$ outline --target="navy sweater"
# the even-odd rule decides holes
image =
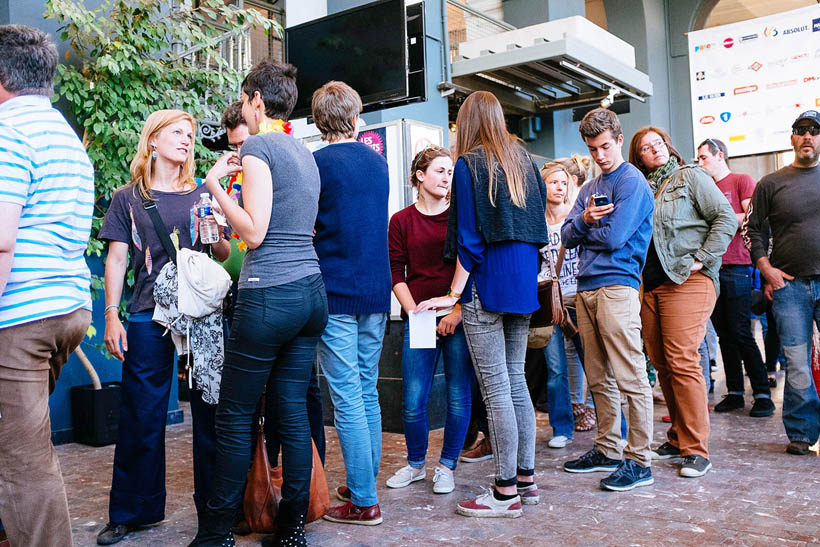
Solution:
[[[314,244],[327,293],[329,314],[353,315],[390,312],[391,275],[388,253],[388,206],[389,180],[387,164],[383,157],[364,144],[356,141],[329,145],[313,154],[320,173],[321,186]]]
[[[628,162],[624,162],[613,172],[600,175],[582,187],[572,210],[561,228],[561,238],[564,246],[569,249],[580,247],[577,291],[592,290],[606,286],[627,285],[638,290],[650,240],[652,236],[652,217],[654,209],[654,201],[646,179],[638,169]],[[591,225],[582,218],[592,194],[596,193],[606,194],[614,205],[613,213]]]

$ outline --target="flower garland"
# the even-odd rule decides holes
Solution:
[[[277,133],[283,133],[293,137],[293,129],[290,122],[280,119],[272,119],[264,121],[260,124],[258,134]],[[233,176],[229,182],[227,191],[228,195],[238,203],[241,192],[242,180],[242,172],[240,171]],[[238,241],[237,248],[242,252],[247,252],[248,246],[235,231],[230,236]]]

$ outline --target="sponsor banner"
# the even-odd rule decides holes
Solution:
[[[693,135],[696,143],[709,138],[718,138],[730,144],[730,155],[739,156],[785,150],[790,147],[788,134],[795,117],[806,109],[820,107],[820,8],[820,4],[774,15],[688,33]]]

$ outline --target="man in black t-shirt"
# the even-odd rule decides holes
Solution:
[[[810,110],[800,114],[792,126],[791,142],[796,157],[792,164],[762,178],[754,192],[744,239],[752,258],[766,281],[766,294],[771,300],[786,363],[786,383],[784,391],[783,422],[790,442],[786,452],[798,455],[807,455],[820,436],[820,400],[811,372],[811,356],[813,332],[812,320],[820,327],[820,222],[816,221],[820,205],[820,112]],[[769,220],[773,245],[771,257],[767,257],[767,246],[761,231],[764,220]]]

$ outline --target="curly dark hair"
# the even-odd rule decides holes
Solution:
[[[53,92],[53,80],[58,62],[58,56],[56,46],[47,34],[38,29],[22,25],[1,25],[0,30],[0,83],[6,91],[19,95],[40,95],[51,96]]]

